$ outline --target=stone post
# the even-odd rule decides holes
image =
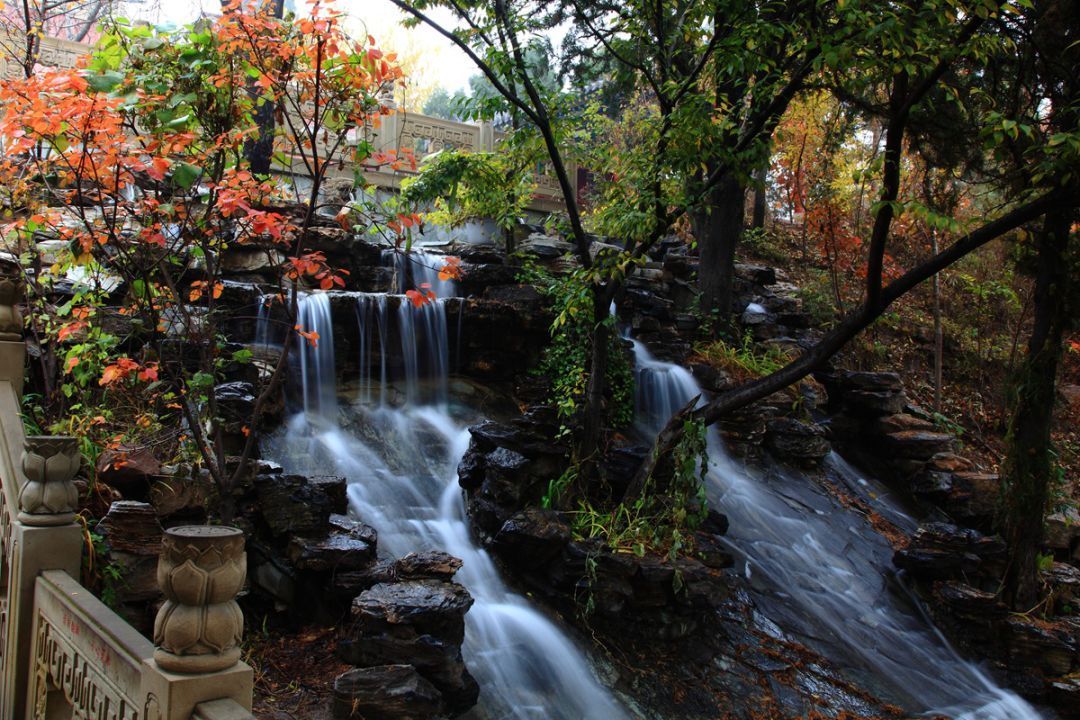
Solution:
[[[243,533],[237,528],[214,526],[183,526],[166,530],[158,566],[158,582],[166,598],[156,617],[154,629],[154,659],[160,668],[169,672],[187,674],[205,674],[225,670],[237,664],[241,654],[239,646],[243,628],[243,616],[235,599],[246,578],[246,557]]]
[[[81,464],[81,457],[77,438],[65,436],[30,436],[25,438],[21,466],[26,480],[18,495],[19,505],[18,520],[26,526],[50,526],[65,525],[73,522],[78,505],[78,492],[73,480]]]
[[[4,275],[0,277],[0,341],[22,342],[23,318],[18,304],[21,299],[21,285],[18,276]]]

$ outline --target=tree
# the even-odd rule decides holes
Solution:
[[[459,122],[462,118],[461,103],[465,100],[465,96],[460,93],[451,94],[444,88],[440,86],[432,92],[423,105],[421,112],[426,115]]]
[[[590,258],[583,214],[578,206],[559,142],[562,117],[552,112],[559,99],[542,95],[524,63],[522,34],[539,32],[553,17],[536,4],[503,0],[493,4],[411,0],[393,0],[400,8],[463,48],[503,97],[540,135],[567,202],[568,221],[592,304],[594,328],[578,460],[593,457],[599,447],[608,333],[603,319],[625,273],[676,223],[710,205],[723,209],[733,196],[730,217],[716,211],[708,218],[732,230],[715,234],[714,256],[703,250],[703,273],[719,272],[721,286],[741,228],[742,190],[749,174],[762,165],[772,132],[784,111],[811,79],[834,90],[842,101],[881,124],[883,147],[872,184],[878,194],[863,241],[862,298],[822,339],[778,371],[718,395],[701,408],[678,414],[666,428],[626,494],[631,502],[657,473],[670,472],[671,453],[685,433],[687,417],[707,424],[798,381],[821,366],[911,289],[981,246],[1039,219],[1050,209],[1075,199],[1076,189],[1046,175],[1028,193],[1008,197],[982,225],[962,227],[901,195],[906,142],[921,135],[923,117],[958,103],[975,123],[993,121],[992,111],[962,92],[988,57],[1015,52],[1010,40],[999,28],[1011,16],[1031,14],[1026,6],[986,0],[879,4],[873,2],[730,4],[719,2],[586,4],[560,3],[556,17],[572,21],[578,38],[587,38],[633,74],[647,91],[636,155],[624,158],[626,173],[614,173],[608,188],[626,198],[621,206],[635,229],[622,256],[607,266]],[[953,241],[890,278],[885,271],[896,224],[908,207],[952,230]],[[454,10],[463,25],[457,29],[443,28],[424,11],[437,6]],[[724,198],[709,199],[720,186],[729,191]]]
[[[7,246],[24,259],[27,273],[41,279],[75,271],[85,279],[61,305],[47,280],[30,299],[29,322],[40,339],[63,355],[62,376],[45,403],[43,421],[75,424],[91,445],[154,443],[197,464],[219,487],[223,520],[231,516],[231,491],[247,471],[265,405],[279,390],[292,342],[286,342],[277,361],[260,374],[250,413],[237,419],[221,406],[217,383],[251,361],[251,353],[231,345],[223,333],[223,258],[236,249],[262,252],[278,269],[278,292],[289,321],[289,337],[317,344],[317,335],[296,324],[299,290],[309,287],[327,289],[343,285],[342,275],[307,247],[326,172],[340,162],[389,162],[371,156],[370,143],[348,144],[349,135],[377,125],[388,109],[378,101],[385,87],[398,81],[400,73],[367,38],[358,43],[342,33],[338,15],[319,9],[293,23],[233,6],[220,19],[199,22],[174,33],[117,23],[99,44],[87,70],[56,70],[0,84],[0,134],[6,149],[0,177],[9,218],[2,231]],[[279,185],[255,176],[243,166],[244,142],[257,130],[256,111],[263,104],[280,109],[274,139],[275,157],[301,168],[312,182],[297,205]],[[44,263],[42,237],[61,241]],[[129,332],[110,330],[110,318],[128,318]],[[120,298],[119,310],[110,311],[110,297]],[[253,79],[260,93],[248,92]]]
[[[1065,333],[1072,328],[1080,303],[1080,289],[1075,281],[1080,268],[1078,229],[1080,222],[1080,179],[1076,172],[1080,158],[1080,52],[1074,23],[1080,4],[1069,0],[1053,0],[1037,4],[1032,12],[1014,21],[1010,27],[1022,51],[1002,64],[1014,71],[1007,82],[1024,88],[997,118],[993,131],[999,140],[999,157],[1015,183],[1054,184],[1070,192],[1046,214],[1041,228],[1035,233],[1029,255],[1034,255],[1034,320],[1025,358],[1017,369],[1010,390],[1010,411],[1006,452],[1002,469],[1001,526],[1011,554],[1003,594],[1015,611],[1027,612],[1040,601],[1039,561],[1045,518],[1057,472],[1054,450],[1050,435],[1058,369]]]

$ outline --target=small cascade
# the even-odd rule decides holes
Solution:
[[[759,604],[771,618],[856,676],[860,681],[910,708],[967,720],[1030,720],[1040,715],[1020,697],[996,685],[978,666],[961,658],[920,611],[917,601],[894,581],[891,546],[858,515],[838,505],[817,483],[780,466],[758,474],[728,456],[717,433],[710,433],[707,490],[711,504],[731,519],[728,542],[741,558]],[[654,435],[663,424],[658,418],[682,407],[702,391],[683,368],[654,360],[634,343],[640,366],[637,375],[639,401],[638,427]],[[884,489],[863,478],[834,454],[826,468],[896,525],[910,531],[916,522],[892,503]]]
[[[388,333],[387,298],[386,294],[362,294],[356,296],[356,311],[358,324],[359,352],[359,378],[362,385],[362,400],[369,404],[385,405],[387,392],[387,363],[386,350],[388,343]],[[375,346],[379,349],[378,363],[373,362]],[[378,393],[374,392],[374,388],[378,388]]]
[[[457,297],[456,283],[450,279],[442,280],[439,276],[440,270],[445,264],[445,256],[415,248],[406,253],[393,249],[387,249],[382,252],[382,262],[384,266],[395,268],[395,279],[397,291],[401,293],[411,289],[421,289],[426,286],[439,298]]]
[[[640,341],[632,340],[635,359],[635,402],[636,424],[640,431],[651,437],[655,437],[674,414],[680,410],[692,399],[701,394],[694,377],[684,368],[674,364],[656,360]]]
[[[409,404],[420,402],[423,398],[420,382],[423,378],[432,378],[434,385],[434,401],[444,407],[448,401],[449,347],[445,300],[440,298],[417,307],[409,302],[401,302],[398,308],[403,361],[405,367],[406,399]]]
[[[309,337],[297,335],[296,339],[302,387],[303,406],[306,413],[333,419],[337,408],[336,396],[333,328],[329,294],[323,293],[314,293],[301,296],[298,302],[297,324],[302,332],[307,333]]]
[[[379,531],[379,550],[398,557],[412,551],[442,549],[464,560],[455,580],[466,586],[476,601],[466,616],[464,659],[481,688],[479,705],[466,716],[478,720],[620,720],[626,713],[594,677],[585,656],[559,627],[504,583],[490,556],[472,540],[456,469],[470,442],[466,419],[449,414],[446,401],[449,358],[445,304],[441,299],[418,308],[401,298],[397,310],[392,310],[392,298],[382,295],[355,294],[361,358],[360,375],[365,385],[356,401],[331,417],[324,412],[312,415],[308,398],[337,397],[329,323],[330,304],[325,293],[304,297],[301,316],[320,332],[318,352],[302,351],[305,412],[295,414],[279,432],[264,440],[263,455],[280,463],[290,472],[318,475],[334,473],[347,477],[351,511]],[[387,403],[388,366],[397,349],[395,333],[399,333],[408,402],[400,408]],[[435,393],[425,395],[422,389],[424,379],[434,379]]]

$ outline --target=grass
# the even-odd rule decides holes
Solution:
[[[694,348],[696,356],[710,365],[730,375],[738,382],[766,376],[782,368],[792,360],[790,352],[782,347],[774,345],[756,346],[749,334],[743,337],[741,345],[731,344],[723,340],[704,342],[696,344]]]

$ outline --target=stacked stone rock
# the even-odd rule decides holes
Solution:
[[[339,647],[339,657],[357,667],[339,676],[335,682],[334,718],[409,718],[413,720],[458,715],[475,705],[480,689],[466,668],[460,649],[464,638],[464,616],[474,601],[466,589],[452,580],[462,561],[440,551],[407,555],[392,563],[385,563],[366,576],[371,580],[381,580],[359,594],[352,603],[352,623]]]
[[[1010,685],[1023,694],[1054,706],[1066,718],[1080,714],[1080,618],[1074,601],[1080,593],[1080,569],[1058,561],[1043,575],[1051,590],[1048,610],[1060,613],[1050,621],[1011,613],[998,597],[1007,562],[1007,548],[1000,538],[992,534],[1000,487],[998,475],[979,471],[972,461],[955,453],[955,437],[939,431],[926,412],[909,404],[899,376],[894,373],[844,372],[822,377],[829,389],[832,434],[847,454],[920,501],[937,521],[924,523],[906,547],[899,549],[893,560],[922,591],[937,622],[953,640],[978,655],[992,659],[1004,673]],[[1052,526],[1048,538],[1063,559],[1074,558],[1080,530]]]
[[[726,518],[713,512],[695,535],[696,557],[664,558],[612,552],[605,544],[594,540],[574,540],[568,518],[563,513],[539,508],[540,498],[552,477],[559,477],[565,461],[564,449],[546,440],[555,430],[545,424],[553,419],[541,407],[507,425],[488,421],[471,428],[472,442],[459,467],[459,482],[465,490],[470,520],[487,546],[533,591],[570,613],[591,607],[590,626],[656,640],[671,640],[687,637],[703,625],[703,617],[712,615],[730,596],[730,581],[722,571],[734,562],[718,540],[727,528]],[[614,453],[605,462],[605,472],[613,493],[620,493],[642,459],[645,448]]]
[[[1053,706],[1062,717],[1077,717],[1080,713],[1080,620],[1076,613],[1080,596],[1080,569],[1064,563],[1054,563],[1044,578],[1051,588],[1047,611],[1059,613],[1050,619],[1039,618],[1040,612],[1024,615],[1013,614],[997,597],[1007,562],[1007,546],[996,536],[986,536],[976,530],[943,523],[928,523],[920,527],[908,546],[895,553],[894,562],[916,581],[930,599],[929,607],[937,622],[953,640],[982,657],[991,658],[1004,673],[1011,686],[1023,694]]]
[[[902,485],[918,499],[941,509],[952,519],[965,525],[988,530],[992,524],[999,483],[997,475],[974,471],[974,463],[954,453],[955,437],[938,429],[928,413],[909,404],[901,380],[895,372],[841,372],[822,377],[829,390],[833,438],[850,455],[882,477]]]

